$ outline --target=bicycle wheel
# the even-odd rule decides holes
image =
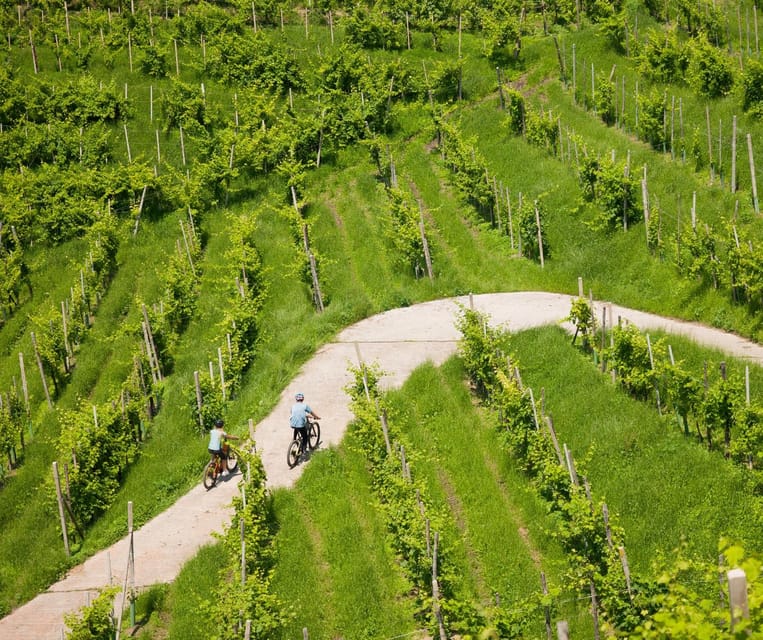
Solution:
[[[203,479],[203,483],[204,487],[208,490],[215,486],[217,479],[216,464],[214,460],[211,460],[206,466],[204,470]]]
[[[229,472],[235,471],[238,463],[237,456],[233,448],[229,448],[227,454],[226,466]]]
[[[311,450],[316,449],[320,441],[320,426],[318,422],[311,422],[308,433],[309,435],[309,440],[308,445]]]
[[[293,468],[298,462],[300,457],[301,443],[301,437],[297,433],[297,438],[293,439],[289,444],[287,451],[287,463],[289,468]]]

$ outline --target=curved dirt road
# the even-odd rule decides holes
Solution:
[[[459,334],[454,325],[459,303],[489,314],[491,325],[502,325],[512,331],[561,322],[569,314],[572,296],[539,292],[521,292],[478,295],[439,300],[393,310],[363,320],[343,330],[334,341],[321,347],[284,391],[275,409],[255,428],[256,443],[264,464],[270,487],[290,487],[301,474],[302,464],[291,470],[285,465],[285,450],[288,439],[287,416],[295,391],[303,391],[322,418],[322,447],[338,444],[351,417],[347,397],[343,389],[350,380],[348,364],[358,364],[358,353],[365,362],[378,362],[385,374],[381,385],[388,387],[400,386],[415,368],[428,360],[438,365],[455,353]],[[207,493],[200,484],[167,510],[134,532],[135,582],[137,588],[172,581],[184,563],[194,556],[200,547],[212,541],[212,533],[220,530],[230,516],[229,502],[237,490],[237,476],[232,476]],[[32,638],[36,640],[61,640],[63,636],[63,615],[87,604],[100,588],[110,583],[123,585],[129,548],[127,537],[71,570],[65,578],[0,621],[0,638]],[[643,330],[661,330],[686,336],[696,341],[763,365],[763,347],[727,333],[697,324],[668,319],[602,302],[594,302],[596,317],[600,318],[604,307],[608,308],[607,323],[620,317],[631,322]]]

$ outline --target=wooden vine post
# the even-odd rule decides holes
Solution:
[[[749,132],[746,137],[747,138],[748,156],[750,169],[753,200],[754,210],[757,216],[760,213],[755,172],[755,167],[753,154],[751,134]]]
[[[119,609],[119,613],[116,626],[116,631],[115,640],[119,640],[125,601],[129,596],[130,604],[130,623],[131,627],[135,625],[135,567],[134,544],[133,511],[133,502],[128,500],[128,553],[127,562],[122,589],[122,605]]]
[[[219,346],[217,350],[218,358],[218,365],[220,377],[220,384],[222,399],[224,403],[227,399],[226,386],[225,382],[224,371],[223,359],[222,354],[222,350]]]
[[[737,116],[734,114],[732,121],[731,155],[731,168],[730,189],[731,193],[736,193],[736,166],[737,122]]]
[[[31,340],[34,352],[41,378],[43,388],[48,406],[49,410],[53,408],[53,406],[49,390],[42,361],[39,352],[36,339],[34,332],[30,332]]]
[[[439,603],[439,587],[437,569],[438,550],[439,538],[439,532],[435,532],[432,555],[432,592],[434,613],[438,623],[439,635],[440,640],[449,640],[444,626],[442,614]]]
[[[70,557],[70,551],[67,528],[65,513],[64,508],[63,497],[61,489],[60,480],[58,469],[58,464],[55,460],[52,464],[53,474],[56,492],[58,507],[60,523],[62,531],[64,546],[67,557]]]
[[[618,546],[618,552],[623,570],[626,583],[626,587],[628,592],[629,598],[632,600],[633,597],[631,585],[631,579],[629,565],[626,552],[624,546]]]
[[[317,272],[317,266],[314,254],[310,249],[307,224],[303,224],[303,242],[305,251],[308,258],[313,286],[313,294],[314,302],[318,311],[322,313],[325,310]],[[292,193],[296,208],[296,197],[293,186],[292,189]]]
[[[544,268],[544,255],[542,237],[542,231],[540,222],[540,218],[537,200],[534,203],[534,208],[537,231],[537,238],[541,268]]]
[[[648,247],[649,241],[649,222],[650,218],[649,209],[649,203],[647,185],[647,170],[646,165],[644,165],[643,172],[643,177],[641,181],[642,195],[642,201],[644,216],[646,240]]]
[[[144,336],[146,340],[146,346],[152,368],[152,372],[155,376],[155,381],[161,381],[163,378],[157,351],[145,304],[142,304],[142,312],[145,324],[144,331]],[[155,375],[153,370],[155,366]]]
[[[201,390],[200,379],[200,375],[198,370],[194,370],[194,380],[195,390],[197,405],[199,424],[202,428],[204,427],[203,414],[202,416],[203,399]]]
[[[25,367],[24,360],[23,352],[19,352],[19,361],[22,390],[24,397],[26,412],[28,416],[30,412],[30,407],[28,387]]]
[[[423,211],[421,211],[421,218],[419,224],[419,228],[427,272],[430,281],[434,279],[432,267],[431,258],[427,237],[426,236],[423,215]]]
[[[750,615],[748,602],[746,574],[743,569],[735,568],[727,572],[727,578],[729,593],[729,600],[731,611],[731,630],[733,631],[736,624],[742,619],[749,619]]]
[[[551,614],[549,605],[544,605],[544,614],[546,630],[547,639],[551,640],[552,633],[551,624]],[[540,575],[542,590],[544,597],[548,597],[548,591],[546,578],[545,573],[541,571]]]

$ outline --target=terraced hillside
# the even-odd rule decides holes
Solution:
[[[576,293],[579,276],[597,298],[713,325],[759,340],[761,226],[755,172],[759,144],[760,78],[756,9],[750,4],[553,3],[529,7],[516,3],[413,7],[391,3],[362,7],[140,2],[128,5],[6,5],[0,139],[2,171],[0,206],[3,306],[0,334],[0,440],[5,456],[0,494],[0,613],[9,612],[87,556],[123,534],[126,502],[135,501],[139,525],[195,484],[205,457],[203,433],[218,414],[240,433],[267,414],[302,362],[342,327],[377,311],[464,292],[535,289]],[[64,548],[50,469],[55,461],[66,488],[69,554]]]

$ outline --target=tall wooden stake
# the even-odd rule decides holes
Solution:
[[[39,370],[46,399],[49,409],[53,408],[52,402],[48,387],[44,369],[37,345],[37,343],[34,332],[30,332],[32,345]]]
[[[750,169],[752,189],[754,209],[756,214],[760,214],[756,180],[754,159],[753,154],[751,134],[747,132],[747,140],[748,154]]]
[[[53,474],[58,505],[60,523],[62,531],[64,546],[67,557],[70,557],[70,551],[65,513],[64,508],[63,497],[61,489],[60,480],[58,469],[58,464],[55,460],[52,464]]]

